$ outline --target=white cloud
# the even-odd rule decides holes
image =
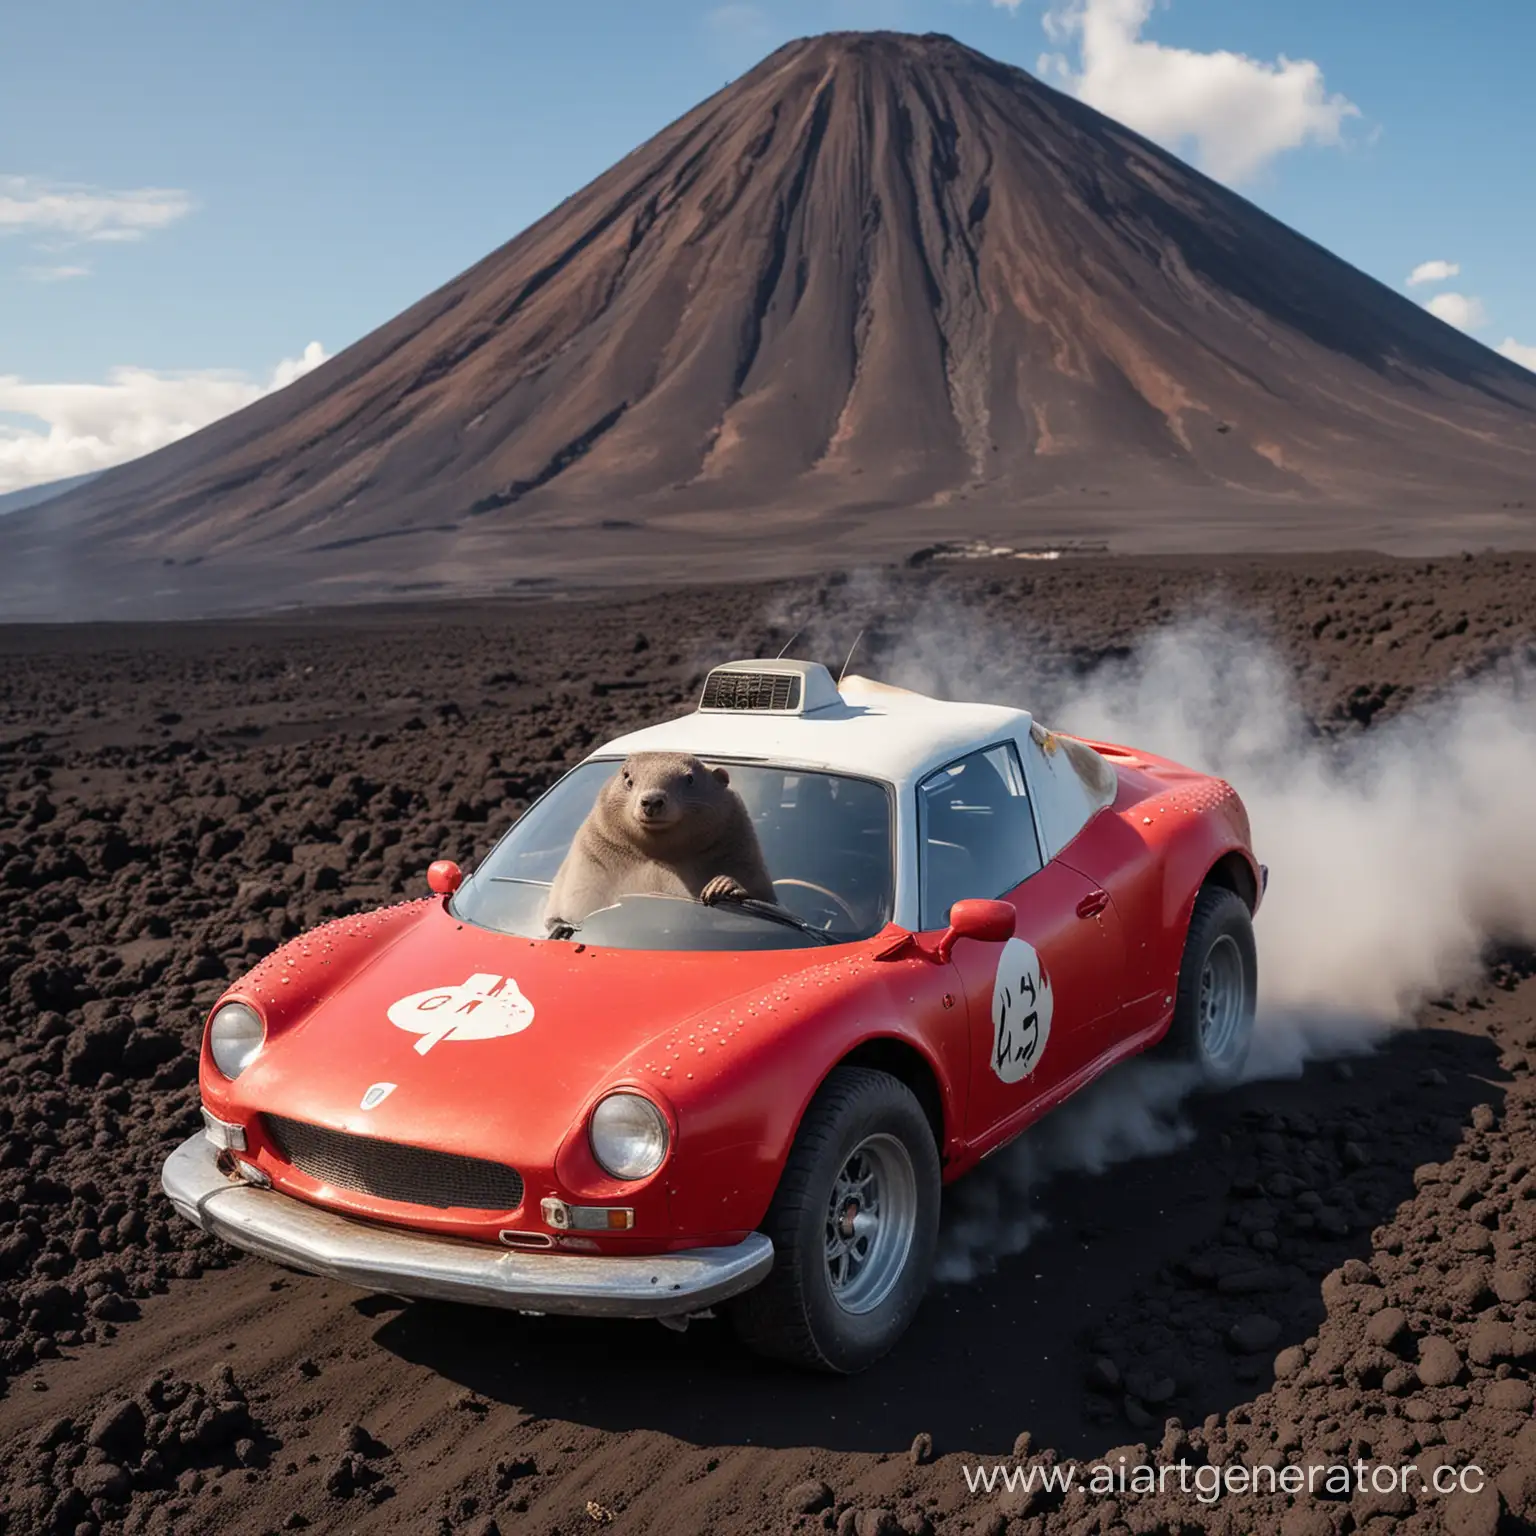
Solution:
[[[1437,283],[1458,276],[1461,270],[1458,262],[1436,259],[1420,263],[1415,267],[1406,280],[1406,286],[1412,287],[1427,283]]]
[[[91,268],[84,264],[30,265],[21,269],[22,275],[32,281],[46,283],[65,281],[90,275]]]
[[[54,183],[29,176],[0,176],[0,234],[24,233],[68,241],[119,241],[140,239],[148,232],[165,228],[192,211],[192,199],[182,190],[155,188],[114,191],[72,184]]]
[[[254,380],[235,370],[213,370],[167,373],[129,366],[111,370],[105,383],[73,384],[36,384],[0,374],[0,493],[114,466],[168,444],[288,384],[326,360],[327,355],[319,342],[310,342],[299,357],[280,360],[266,381]],[[32,418],[46,430],[7,420],[6,416]]]
[[[1478,330],[1488,324],[1489,316],[1485,305],[1479,297],[1452,291],[1442,291],[1423,301],[1423,308],[1449,325],[1466,332]],[[1419,263],[1406,280],[1406,286],[1412,287],[1427,283],[1440,283],[1458,276],[1461,270],[1459,263],[1437,259]],[[1522,344],[1510,336],[1495,349],[1503,356],[1536,372],[1536,346]]]
[[[1455,292],[1443,292],[1432,297],[1423,305],[1427,310],[1441,320],[1463,331],[1469,331],[1486,324],[1487,314],[1481,300],[1474,296],[1468,296]]]
[[[326,361],[328,356],[320,342],[312,341],[307,344],[298,358],[284,358],[276,365],[268,390],[263,393],[281,389]]]
[[[1507,338],[1495,349],[1503,356],[1536,373],[1536,345],[1527,345],[1519,343],[1512,338]]]
[[[1345,119],[1359,115],[1359,109],[1343,96],[1325,91],[1322,71],[1315,62],[1282,57],[1271,63],[1223,50],[1207,53],[1165,46],[1141,37],[1154,0],[1071,0],[1046,13],[1043,26],[1053,42],[1077,49],[1075,66],[1063,53],[1042,55],[1039,70],[1080,99],[1143,134],[1178,151],[1190,147],[1201,167],[1217,178],[1235,183],[1252,177],[1278,154],[1308,143],[1338,144]]]
[[[1011,12],[1017,12],[1023,0],[991,0],[992,5],[996,8],[1008,9]]]

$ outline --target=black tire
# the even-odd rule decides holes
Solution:
[[[864,1369],[889,1351],[909,1325],[928,1286],[936,1246],[940,1200],[940,1167],[933,1132],[917,1099],[905,1085],[885,1072],[844,1066],[833,1071],[807,1108],[761,1230],[775,1243],[774,1264],[766,1280],[731,1303],[730,1315],[739,1338],[757,1354],[812,1370],[849,1375]],[[877,1193],[883,1166],[890,1193],[883,1213],[859,1210],[857,1197],[845,1204],[843,1221],[874,1217],[877,1235],[872,1241],[830,1224],[834,1194],[849,1172],[874,1163]],[[851,1239],[850,1251],[829,1259],[829,1247]],[[911,1173],[910,1202],[901,1188],[906,1169]],[[858,1267],[856,1247],[866,1241],[864,1267]],[[901,1231],[911,1234],[897,1265]],[[888,1237],[878,1236],[883,1217],[889,1217]],[[851,1311],[839,1294],[860,1305]]]
[[[1207,1083],[1214,1087],[1228,1086],[1240,1076],[1251,1042],[1256,1006],[1257,960],[1251,913],[1241,897],[1225,888],[1207,884],[1196,897],[1181,962],[1172,1022],[1160,1048],[1164,1054],[1198,1065]]]

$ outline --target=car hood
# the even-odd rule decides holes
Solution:
[[[361,1134],[483,1156],[492,1145],[504,1155],[547,1158],[596,1096],[617,1082],[645,1082],[664,1093],[676,1055],[658,1050],[656,1063],[645,1058],[647,1043],[697,1014],[827,961],[826,948],[741,952],[664,952],[623,950],[509,936],[459,922],[438,901],[395,910],[386,931],[373,932],[362,956],[324,955],[315,941],[294,941],[231,989],[228,996],[256,1002],[270,1020],[266,1047],[234,1085],[204,1079],[230,1107],[287,1116]],[[325,967],[338,967],[329,986]]]

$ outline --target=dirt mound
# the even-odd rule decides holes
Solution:
[[[1028,1248],[970,1284],[938,1287],[896,1355],[842,1385],[768,1370],[708,1322],[680,1337],[651,1326],[533,1319],[365,1296],[236,1256],[174,1217],[154,1183],[160,1158],[197,1123],[192,1054],[205,1011],[229,978],[304,926],[420,891],[432,856],[471,857],[596,739],[686,707],[710,662],[781,645],[797,627],[832,661],[867,619],[860,661],[876,674],[898,636],[889,617],[940,607],[968,629],[1015,632],[1044,691],[1125,652],[1143,629],[1220,594],[1266,624],[1295,668],[1309,717],[1323,738],[1354,739],[1455,677],[1475,676],[1531,650],[1536,560],[1510,557],[1430,562],[1062,562],[1045,574],[1005,561],[761,587],[652,594],[636,602],[350,612],[321,621],[0,632],[7,688],[0,706],[0,1272],[0,1508],[8,1533],[363,1529],[383,1532],[834,1531],[853,1536],[1089,1531],[1496,1532],[1536,1520],[1531,1384],[1536,1357],[1536,961],[1513,952],[1375,1054],[1197,1104],[1182,1150],[1055,1182],[1035,1197],[1045,1224]],[[1114,1468],[1406,1461],[1487,1473],[1483,1491],[1327,1490],[1297,1498],[968,1493],[963,1468],[1016,1457],[1031,1466]]]
[[[1536,377],[1439,321],[1108,118],[947,38],[880,33],[828,35],[791,44],[665,130],[498,251],[286,391],[0,527],[5,602],[12,613],[248,608],[435,587],[477,588],[542,575],[585,581],[729,571],[744,538],[778,571],[823,569],[827,552],[985,529],[1120,538],[1140,547],[1326,546],[1386,539],[1507,543],[1531,538],[1531,472],[1536,463]]]

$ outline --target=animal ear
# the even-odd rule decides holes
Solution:
[[[715,778],[722,784],[728,785],[730,781],[728,771],[722,767],[716,767],[711,770]]]

